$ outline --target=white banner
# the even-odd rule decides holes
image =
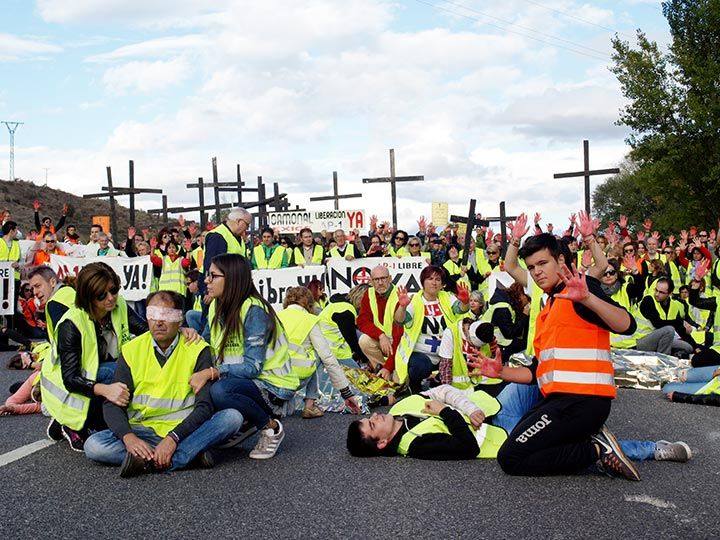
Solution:
[[[254,284],[262,296],[277,310],[281,310],[286,291],[289,287],[306,286],[312,279],[318,279],[324,283],[325,277],[325,266],[308,266],[306,267],[294,267],[282,269],[268,270],[255,270],[252,272]]]
[[[67,256],[74,257],[85,257],[85,245],[81,244],[73,244],[62,242],[57,244],[57,247],[64,252]],[[28,251],[37,243],[33,240],[18,240],[21,252],[21,256],[23,261]]]
[[[310,228],[313,232],[332,231],[341,229],[347,232],[357,229],[361,230],[366,229],[366,218],[364,210],[329,210],[325,211],[304,211],[272,212],[268,213],[268,225],[273,229],[277,228],[282,233],[297,233],[303,228]]]
[[[388,268],[394,284],[406,287],[409,293],[414,293],[421,289],[420,280],[420,274],[427,264],[426,260],[420,257],[390,258],[385,257],[381,258],[365,258],[349,261],[339,258],[328,259],[326,281],[326,287],[328,295],[347,292],[356,285],[366,283],[371,285],[370,272],[375,266],[382,265]]]
[[[12,315],[15,310],[14,293],[15,295],[14,286],[15,288],[14,270],[11,262],[0,262],[0,315]]]
[[[145,299],[150,294],[150,287],[153,275],[152,266],[149,256],[129,258],[119,257],[90,257],[82,258],[51,255],[51,266],[61,279],[68,275],[75,276],[83,266],[95,262],[103,262],[110,266],[120,278],[121,284],[121,294],[127,301],[136,301]]]

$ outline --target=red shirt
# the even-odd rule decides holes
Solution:
[[[382,324],[384,321],[385,308],[387,304],[387,298],[377,294],[371,289],[366,292],[362,299],[357,321],[357,326],[362,333],[367,335],[377,341],[384,332],[375,326],[368,296],[371,292],[376,295],[378,310],[378,318]],[[393,345],[392,346],[392,353],[386,360],[384,367],[390,371],[394,371],[394,359],[395,353],[404,332],[403,326],[393,323],[392,330]]]

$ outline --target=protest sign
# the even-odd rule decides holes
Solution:
[[[439,227],[443,227],[447,225],[449,215],[448,202],[433,202],[431,208],[431,222],[434,226]]]
[[[371,285],[370,272],[377,265],[387,266],[395,286],[405,286],[410,294],[421,290],[420,274],[427,263],[423,257],[405,257],[403,258],[373,258],[357,259],[350,261],[340,258],[332,258],[328,260],[326,280],[326,285],[329,295],[339,293],[346,293],[354,286],[364,283]]]
[[[15,286],[14,273],[11,262],[0,262],[0,315],[11,315],[15,312],[14,299],[14,290]]]
[[[274,229],[278,229],[280,233],[297,233],[304,228],[310,228],[313,232],[332,231],[339,229],[346,231],[357,229],[361,230],[366,228],[365,210],[328,210],[326,211],[304,211],[272,212],[268,213],[268,226]]]
[[[122,257],[90,257],[82,258],[51,255],[50,265],[62,281],[67,275],[76,276],[82,267],[94,262],[102,262],[110,266],[119,277],[121,282],[121,289],[120,293],[127,301],[137,301],[145,299],[150,292],[150,286],[153,275],[151,262],[149,256],[128,258]]]
[[[262,296],[277,310],[281,310],[286,291],[289,287],[306,286],[312,279],[318,279],[324,282],[325,274],[325,266],[309,266],[304,268],[300,267],[295,267],[271,270],[254,270],[252,273],[254,284]]]

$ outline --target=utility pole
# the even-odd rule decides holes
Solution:
[[[19,126],[25,124],[22,122],[0,121],[2,123],[6,126],[9,132],[10,136],[10,156],[9,169],[10,181],[15,181],[14,162],[14,136],[16,131]]]
[[[44,168],[45,174],[45,187],[47,187],[48,178],[48,174],[49,168]]]

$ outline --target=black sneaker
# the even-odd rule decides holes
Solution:
[[[130,478],[151,472],[152,471],[152,467],[150,463],[141,458],[136,456],[129,452],[127,452],[120,469],[120,478]]]
[[[191,466],[195,468],[206,469],[210,469],[214,467],[215,463],[214,457],[210,450],[205,450],[196,456],[191,462]]]
[[[592,440],[600,445],[600,455],[597,464],[601,471],[611,477],[618,478],[622,478],[633,481],[640,481],[640,476],[637,470],[632,463],[623,452],[617,440],[607,427],[604,425],[600,432],[592,437]]]
[[[84,453],[84,446],[85,438],[83,438],[79,432],[71,429],[66,426],[61,426],[62,435],[68,442],[72,450],[77,452]]]
[[[63,441],[64,437],[62,430],[62,425],[53,418],[46,429],[46,433],[48,438],[56,442]]]

